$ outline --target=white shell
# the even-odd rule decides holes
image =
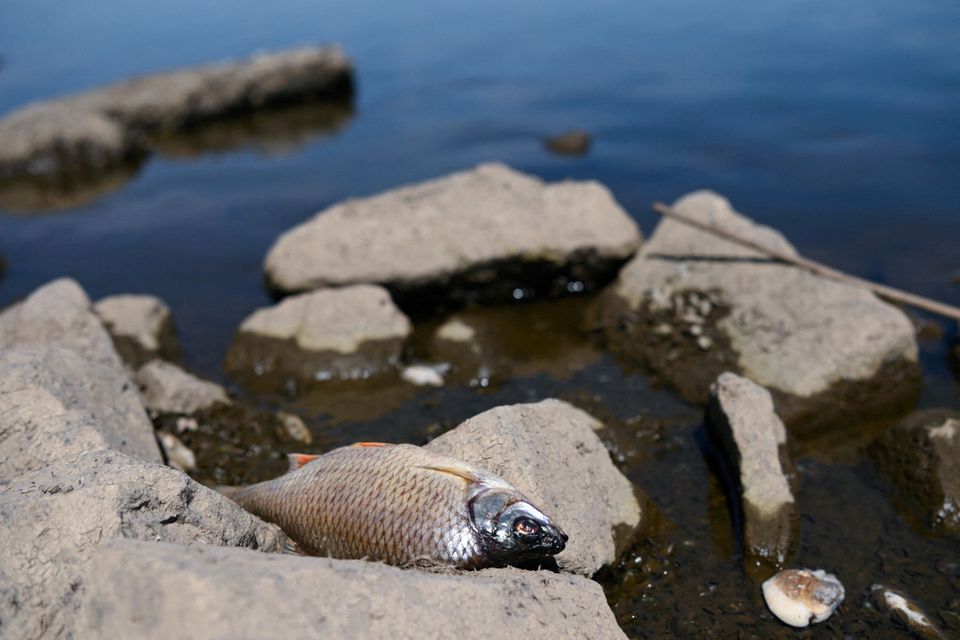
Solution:
[[[821,570],[802,570],[790,569],[782,571],[763,583],[762,588],[765,601],[770,611],[786,624],[796,627],[805,627],[812,623],[821,622],[829,618],[843,600],[845,595],[844,587],[836,577]]]

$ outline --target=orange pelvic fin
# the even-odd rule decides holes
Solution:
[[[358,442],[349,446],[358,447],[382,447],[389,446],[388,443],[378,442]]]
[[[292,453],[287,456],[289,464],[289,471],[295,471],[319,457],[318,455],[312,454],[306,454]]]

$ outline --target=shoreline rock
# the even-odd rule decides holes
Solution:
[[[773,392],[779,414],[791,428],[809,432],[851,418],[899,410],[913,402],[920,388],[918,349],[911,323],[902,312],[863,289],[819,277],[669,219],[664,219],[598,304],[595,314],[613,349],[629,359],[642,361],[692,401],[705,402],[710,383],[723,371],[737,371]],[[701,190],[678,199],[673,208],[701,222],[721,226],[758,243],[789,253],[796,252],[782,235],[735,212],[726,198]]]
[[[102,298],[93,305],[93,309],[112,338],[116,349],[122,360],[132,368],[138,368],[153,358],[161,358],[165,360],[176,360],[180,350],[176,337],[171,312],[163,300],[154,296],[139,294],[119,294]]]
[[[213,408],[216,404],[229,405],[231,401],[224,388],[214,383],[203,380],[185,371],[176,365],[158,359],[150,361],[137,370],[135,378],[140,388],[140,396],[144,407],[153,414],[167,413],[190,414]]]
[[[745,556],[781,570],[796,542],[799,512],[780,458],[785,452],[787,440],[786,428],[774,410],[772,397],[766,389],[741,376],[727,372],[718,377],[711,390],[707,411],[707,423],[721,445],[728,462],[736,475],[744,521],[743,542]]]
[[[0,118],[0,181],[19,179],[55,180],[66,174],[94,175],[147,154],[151,150],[150,136],[159,132],[180,131],[187,127],[242,112],[319,98],[344,98],[353,94],[352,64],[337,47],[304,47],[286,52],[262,53],[240,61],[204,65],[192,68],[148,75],[83,93],[25,106]]]
[[[264,266],[270,286],[281,292],[298,292],[322,287],[372,283],[387,287],[403,307],[435,308],[444,301],[505,300],[592,290],[609,280],[638,247],[641,235],[633,221],[600,183],[568,181],[548,184],[498,163],[488,163],[440,178],[336,204],[280,236],[266,256]]]
[[[607,450],[595,432],[604,426],[587,413],[561,400],[546,400],[536,403],[497,407],[473,417],[427,444],[425,448],[470,462],[499,475],[511,483],[553,517],[570,537],[566,549],[555,558],[561,570],[591,576],[604,566],[614,563],[636,533],[649,519],[646,513],[646,498],[614,465]]]

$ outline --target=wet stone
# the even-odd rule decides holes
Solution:
[[[548,183],[493,162],[449,176],[334,205],[279,237],[265,259],[265,270],[272,287],[287,292],[371,282],[387,286],[403,306],[434,309],[439,303],[478,300],[508,301],[536,296],[551,296],[593,290],[613,277],[617,268],[635,252],[641,238],[635,224],[604,186],[592,181]]]
[[[773,392],[778,411],[791,429],[812,430],[866,414],[882,414],[911,402],[919,390],[919,368],[913,327],[905,314],[863,289],[823,278],[670,219],[664,219],[600,302],[596,315],[615,349],[623,358],[642,361],[693,401],[705,402],[710,382],[725,370],[741,373]],[[797,253],[782,235],[735,212],[726,198],[701,190],[677,200],[673,209],[700,222],[720,227],[754,242],[788,254]],[[673,333],[650,340],[650,329],[664,323],[674,329]],[[699,336],[692,335],[688,329],[700,324]],[[708,350],[696,343],[706,335]]]
[[[902,591],[880,584],[875,584],[870,588],[873,601],[880,611],[886,612],[898,624],[910,631],[914,635],[922,640],[947,640],[947,636],[921,607]]]
[[[884,473],[892,480],[895,486],[894,497],[895,504],[920,526],[956,536],[960,534],[960,412],[943,409],[916,412],[886,432],[870,449],[870,454]]]
[[[831,616],[844,599],[845,589],[839,580],[833,575],[822,570],[791,569],[780,572],[763,583],[762,588],[764,599],[769,609],[783,622],[794,627],[805,627],[811,624],[822,622]]]
[[[572,155],[576,156],[586,154],[589,150],[592,142],[592,138],[589,133],[583,130],[571,130],[546,139],[545,143],[548,149],[555,153],[563,155]]]
[[[93,308],[112,337],[118,352],[126,364],[135,369],[152,359],[157,357],[169,360],[175,359],[179,352],[170,310],[162,300],[154,296],[144,295],[123,294],[105,297],[97,302]]]
[[[721,375],[712,387],[707,412],[707,420],[712,431],[720,442],[729,463],[735,471],[739,488],[744,522],[744,551],[747,556],[778,568],[782,566],[796,540],[797,510],[795,501],[781,461],[781,450],[785,456],[786,429],[774,410],[772,397],[767,390],[747,379],[729,372]]]

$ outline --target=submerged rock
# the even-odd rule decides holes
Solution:
[[[887,612],[895,620],[922,640],[946,640],[947,637],[923,610],[904,592],[879,584],[874,584],[871,588],[871,593],[874,602],[879,610]]]
[[[554,153],[566,155],[583,155],[588,152],[592,142],[592,138],[588,132],[581,130],[571,130],[546,139],[545,143],[548,149]]]
[[[352,67],[338,48],[306,47],[292,51],[260,54],[244,60],[150,75],[56,100],[28,105],[0,119],[0,180],[19,178],[56,178],[68,173],[96,173],[130,160],[150,148],[148,136],[159,132],[174,131],[228,115],[274,105],[315,99],[319,97],[342,97],[352,95]]]
[[[960,412],[942,409],[917,412],[889,430],[873,444],[869,451],[885,474],[895,482],[894,498],[898,506],[914,520],[927,527],[954,535],[960,535]]]
[[[304,381],[323,381],[333,379],[360,379],[397,368],[405,341],[412,331],[411,322],[393,303],[388,292],[383,288],[371,285],[358,285],[336,289],[324,289],[287,298],[275,306],[258,310],[241,324],[227,357],[227,368],[243,380],[257,384],[257,378],[277,380],[272,386],[282,386],[288,378]]]
[[[152,360],[140,368],[136,374],[136,381],[140,388],[140,394],[144,407],[155,414],[168,413],[191,414],[212,407],[217,404],[230,404],[230,400],[226,392],[220,385],[202,380],[171,363],[160,360]]]
[[[112,451],[97,450],[66,457],[23,476],[0,489],[0,536],[4,541],[4,551],[0,556],[0,582],[5,592],[0,601],[0,615],[5,635],[12,637],[72,637],[70,631],[84,582],[82,568],[100,544],[111,538],[132,538],[142,540],[241,546],[273,551],[282,549],[286,537],[274,526],[264,523],[219,494],[198,484],[179,471]],[[140,574],[144,580],[157,580],[157,575]]]
[[[741,497],[744,524],[743,538],[745,555],[771,564],[778,568],[782,566],[795,542],[797,525],[797,510],[795,501],[781,462],[781,451],[786,445],[786,429],[774,410],[772,398],[769,392],[746,378],[728,372],[721,375],[711,388],[711,395],[707,411],[708,424],[721,443],[725,454],[736,475]]]
[[[879,413],[909,402],[920,388],[916,341],[911,323],[902,312],[863,289],[820,277],[670,219],[663,219],[635,258],[624,268],[598,308],[599,320],[606,328],[612,346],[626,356],[643,361],[692,400],[705,401],[710,382],[725,369],[743,374],[774,393],[778,412],[791,428],[810,429],[866,413]],[[673,209],[700,222],[721,227],[754,242],[790,254],[797,253],[783,236],[736,213],[725,198],[702,190],[677,200]]]
[[[115,345],[124,362],[134,369],[154,358],[174,359],[179,349],[176,341],[170,310],[162,300],[154,296],[144,295],[123,294],[105,297],[96,303],[93,308],[114,340]]]
[[[372,562],[260,554],[237,549],[114,541],[104,546],[87,567],[77,637],[198,638],[215,637],[276,638],[279,623],[309,637],[340,638],[432,638],[487,639],[496,637],[624,639],[598,583],[576,576],[511,569],[494,569],[465,573],[431,573],[419,570],[404,570]]]
[[[401,300],[415,304],[443,300],[501,299],[566,292],[571,283],[579,290],[589,290],[607,281],[636,249],[641,238],[635,224],[617,204],[607,189],[595,182],[564,182],[549,184],[494,162],[434,180],[335,205],[282,235],[270,249],[264,264],[271,285],[282,291],[301,291],[327,286],[373,283],[385,285]]]
[[[168,465],[175,469],[186,472],[190,472],[196,468],[196,458],[194,452],[172,433],[162,431],[157,433],[158,440],[163,451],[164,457]]]
[[[822,622],[831,616],[844,599],[845,590],[841,582],[833,575],[821,570],[799,570],[791,569],[782,571],[764,582],[762,586],[763,596],[768,607],[782,622],[795,627],[805,627],[813,623]]]
[[[477,465],[503,477],[553,517],[569,536],[567,548],[555,558],[563,570],[588,575],[615,561],[622,547],[631,541],[632,535],[644,522],[644,511],[638,498],[643,496],[613,464],[606,449],[595,432],[603,425],[585,412],[559,400],[547,400],[537,403],[497,407],[473,417],[427,444],[427,449],[455,457]]]

